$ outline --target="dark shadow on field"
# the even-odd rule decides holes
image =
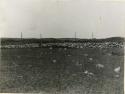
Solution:
[[[7,93],[19,93],[19,92],[23,93],[32,92],[36,93],[43,92],[46,94],[55,94],[55,92],[63,94],[117,94],[123,94],[124,64],[124,49],[122,48],[109,48],[105,49],[93,48],[85,48],[81,49],[69,48],[30,48],[26,49],[2,49],[1,52],[1,61],[0,66],[1,64],[0,71],[0,92]],[[117,73],[113,70],[118,67],[120,67],[120,72]],[[101,68],[96,66],[100,64],[104,66],[104,67],[100,69]]]

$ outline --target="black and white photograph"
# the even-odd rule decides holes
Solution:
[[[124,76],[125,38],[125,0],[0,0],[0,93],[19,93],[23,94],[27,93],[40,94],[124,94]]]

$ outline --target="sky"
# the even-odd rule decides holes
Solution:
[[[95,38],[103,38],[120,36],[121,37],[125,37],[125,0],[73,0],[0,0],[0,37],[20,38],[22,32],[24,38],[39,38],[41,33],[43,38],[74,38],[76,33],[77,38],[91,38],[92,36],[92,31],[93,33]]]

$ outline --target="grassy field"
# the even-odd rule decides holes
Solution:
[[[30,48],[26,48],[24,49],[2,49],[1,51],[0,72],[0,92],[9,93],[7,92],[16,93],[20,92],[23,93],[28,93],[32,92],[33,93],[54,94],[123,94],[123,85],[124,63],[124,50],[121,48],[112,48],[108,49],[90,48],[79,49],[71,48]],[[121,68],[119,73],[114,72],[114,69],[118,67],[119,67]],[[104,67],[100,69],[95,66],[98,64],[102,64]],[[93,74],[91,75],[87,75],[89,74],[85,73],[86,70],[91,72]]]

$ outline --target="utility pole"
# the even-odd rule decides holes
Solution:
[[[42,43],[42,34],[40,34],[40,40],[39,47],[41,47]]]
[[[42,34],[40,34],[40,39],[42,39]]]
[[[76,42],[76,38],[77,36],[75,31],[75,33],[75,40]]]
[[[21,31],[21,41],[23,39],[23,35]]]
[[[21,35],[20,38],[21,36],[20,47],[22,47],[23,43],[22,39],[23,41],[23,33],[21,31]]]

